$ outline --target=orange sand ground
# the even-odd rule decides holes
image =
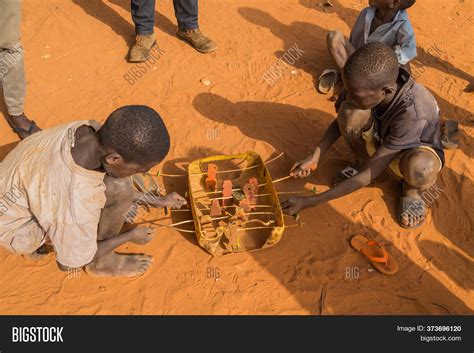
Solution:
[[[419,80],[434,93],[445,117],[460,120],[462,148],[445,153],[447,162],[438,183],[444,191],[432,207],[425,227],[412,231],[402,230],[394,220],[397,201],[397,184],[387,176],[381,177],[372,188],[365,188],[349,196],[303,212],[304,228],[288,228],[280,244],[264,251],[212,258],[198,246],[193,235],[169,230],[158,230],[155,241],[145,246],[125,245],[121,251],[152,253],[155,259],[152,269],[140,279],[94,279],[83,272],[77,279],[58,271],[53,254],[37,262],[0,250],[0,314],[449,314],[469,314],[474,310],[473,170],[474,132],[472,125],[474,107],[473,94],[464,92],[474,69],[472,44],[473,10],[471,1],[420,0],[410,12],[419,47],[419,64],[413,66]],[[133,33],[128,0],[93,1],[87,0],[25,0],[23,8],[23,44],[25,48],[28,85],[26,112],[44,128],[79,119],[104,120],[113,109],[126,104],[148,104],[162,114],[171,132],[173,148],[161,168],[168,173],[182,173],[178,166],[193,159],[210,155],[255,150],[266,159],[283,151],[287,154],[269,167],[275,179],[286,175],[292,162],[306,156],[311,151],[334,116],[333,103],[315,91],[313,81],[323,69],[332,65],[325,48],[325,36],[328,30],[338,27],[347,34],[358,13],[368,2],[355,0],[333,0],[335,7],[326,12],[315,6],[320,0],[208,0],[200,2],[200,21],[203,31],[219,43],[219,51],[209,55],[201,55],[175,37],[176,25],[171,1],[158,1],[156,30],[160,48],[166,51],[133,87],[122,78],[133,66],[124,61]],[[385,243],[399,262],[400,272],[390,278],[368,270],[368,265],[347,243],[354,234],[363,234]],[[299,190],[307,181],[316,184],[319,190],[327,189],[333,175],[351,155],[347,146],[341,141],[332,148],[317,173],[304,182],[293,181],[277,184],[279,190]],[[284,52],[295,44],[305,52],[274,86],[269,86],[261,77]],[[1,139],[0,159],[15,145],[17,138],[0,118]],[[183,180],[168,178],[163,181],[167,189],[185,192]],[[345,279],[346,267],[360,267],[358,279]],[[219,271],[220,279],[207,278],[208,268]],[[201,84],[202,77],[211,80],[211,86]],[[149,219],[164,216],[157,210]]]

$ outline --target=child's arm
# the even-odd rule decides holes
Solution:
[[[158,196],[152,193],[146,193],[135,191],[134,194],[134,202],[138,204],[156,207],[162,208],[166,207],[176,209],[178,209],[187,204],[187,201],[181,196],[177,193],[173,192],[165,196]]]
[[[324,156],[327,151],[332,145],[341,135],[336,118],[326,131],[323,137],[320,142],[317,146],[312,154],[305,159],[296,163],[292,168],[290,172],[291,176],[302,178],[303,177],[307,177],[310,173],[316,169],[319,162],[320,158]]]
[[[398,45],[394,49],[395,53],[397,54],[398,60],[401,65],[405,65],[414,59],[417,55],[415,34],[413,29],[409,21],[405,21],[399,29],[397,35],[397,41]]]
[[[376,152],[368,161],[364,169],[359,173],[327,191],[311,197],[290,197],[286,202],[282,203],[283,210],[286,214],[295,215],[305,208],[312,207],[328,201],[342,197],[370,184],[382,171],[390,165],[400,151],[401,150],[393,150],[381,145]]]

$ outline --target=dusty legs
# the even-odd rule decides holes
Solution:
[[[98,242],[118,236],[124,224],[126,214],[132,204],[134,194],[130,179],[119,179],[106,176],[104,180],[106,187],[106,204],[101,214],[98,229]],[[135,254],[118,254],[112,251],[86,266],[86,269],[89,274],[97,276],[108,276],[131,277],[138,276],[146,272],[152,263],[152,257],[147,255]],[[145,232],[147,228],[135,228],[127,232],[136,233]]]

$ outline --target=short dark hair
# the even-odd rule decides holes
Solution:
[[[344,77],[350,80],[356,80],[364,83],[365,86],[371,89],[378,89],[390,84],[395,83],[398,77],[399,69],[398,59],[395,53],[391,48],[384,44],[379,42],[373,42],[365,45],[356,50],[348,59],[343,69],[343,73]]]
[[[407,9],[414,5],[416,1],[417,0],[401,0],[400,6],[399,9],[404,10],[402,9]]]
[[[160,115],[153,109],[149,107],[141,105],[132,105],[119,108],[110,114],[103,126],[98,131],[99,142],[104,146],[112,148],[123,157],[126,162],[144,165],[149,163],[162,161],[168,153],[170,148],[170,139],[168,131]]]

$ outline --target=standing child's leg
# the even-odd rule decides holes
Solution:
[[[4,98],[8,113],[7,121],[16,133],[23,139],[40,130],[35,123],[29,120],[24,114],[24,103],[26,87],[26,83],[24,69],[24,65],[23,50],[19,42],[12,49],[0,49],[0,78],[3,88]]]
[[[198,0],[173,0],[173,4],[178,25],[177,37],[188,43],[198,51],[202,53],[208,53],[216,50],[217,46],[215,42],[201,33],[198,23]]]
[[[132,19],[135,25],[135,30],[136,34],[135,41],[130,50],[128,60],[131,62],[143,62],[149,59],[151,50],[156,43],[156,37],[154,33],[155,13],[155,0],[131,0],[131,7]]]
[[[182,31],[191,30],[199,28],[198,21],[198,0],[173,0],[173,4],[176,18],[178,23],[178,28]]]
[[[154,33],[155,17],[155,0],[131,0],[131,9],[132,19],[135,25],[136,34],[145,35],[150,35]]]

